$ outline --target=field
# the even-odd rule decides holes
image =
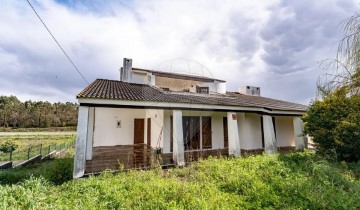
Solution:
[[[65,143],[68,144],[74,141],[77,135],[73,132],[18,132],[20,133],[14,132],[0,133],[0,145],[7,140],[11,140],[16,143],[19,147],[13,152],[12,160],[19,160],[26,159],[28,150],[31,147],[30,151],[31,155],[33,155],[40,152],[41,149],[43,153],[56,147],[60,148],[58,147],[64,146]],[[4,161],[9,160],[9,154],[5,154],[0,152],[0,161]]]
[[[8,185],[0,185],[0,208],[33,209],[169,209],[324,209],[360,209],[360,163],[331,163],[311,152],[285,154],[283,155],[260,155],[243,158],[210,158],[183,168],[177,168],[165,171],[156,168],[148,171],[129,171],[116,174],[104,173],[100,176],[68,181],[61,184],[57,179],[52,180],[55,176],[47,174],[41,175],[47,171],[38,168],[51,166],[42,165],[34,166],[36,174],[32,177],[16,184],[21,179],[13,178],[28,171],[15,171],[12,179],[7,181]],[[53,169],[58,173],[65,171],[62,175],[71,174],[71,170],[64,170],[72,165],[63,160],[62,165]],[[64,168],[60,170],[56,168]]]

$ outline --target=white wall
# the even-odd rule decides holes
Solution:
[[[147,84],[148,82],[147,73],[132,71],[131,81],[132,83],[143,84]]]
[[[256,149],[261,149],[262,147],[262,141],[261,120],[261,116],[257,114],[251,113],[245,113],[245,119],[244,128],[241,130],[244,132],[242,141],[241,142],[241,149],[249,150]]]
[[[143,143],[147,143],[147,118],[151,118],[151,146],[154,148],[163,147],[163,132],[160,131],[163,129],[164,123],[164,110],[158,109],[146,109],[145,134],[145,142]],[[159,138],[160,136],[160,140]]]
[[[94,140],[94,147],[99,146],[127,145],[134,143],[134,118],[145,118],[145,109],[132,109],[110,108],[101,108],[97,107],[95,110],[95,117]],[[121,120],[121,128],[117,128],[117,120]],[[144,132],[144,140],[147,138]],[[144,130],[146,131],[146,126]]]
[[[294,130],[293,123],[293,117],[281,116],[276,116],[275,119],[275,128],[276,132],[277,146],[280,147],[295,146]]]

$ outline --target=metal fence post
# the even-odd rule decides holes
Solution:
[[[40,144],[40,153],[38,153],[42,155],[42,144]]]
[[[30,153],[31,147],[29,147],[28,150],[27,159],[30,159]]]
[[[49,145],[48,150],[48,154],[50,154],[51,149],[51,145]]]
[[[9,156],[11,162],[12,160],[13,150],[11,148],[10,153],[10,158]]]

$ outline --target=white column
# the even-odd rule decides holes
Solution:
[[[90,160],[92,159],[93,143],[94,126],[95,118],[95,109],[94,107],[90,107],[89,110],[89,115],[87,133],[86,156],[86,160]]]
[[[177,165],[181,166],[185,165],[184,152],[184,143],[183,134],[182,115],[182,111],[180,110],[173,110],[173,155],[173,159]]]
[[[293,120],[294,131],[295,141],[295,149],[297,150],[301,150],[305,148],[307,148],[307,138],[303,133],[304,130],[303,123],[302,119],[299,117],[294,117]]]
[[[274,127],[272,119],[272,117],[268,115],[263,115],[263,127],[264,137],[265,149],[265,153],[270,154],[276,153],[277,151],[277,143],[275,135]]]
[[[227,114],[228,130],[228,141],[229,151],[229,155],[232,156],[238,157],[241,156],[240,145],[239,134],[238,132],[237,117],[236,113],[232,112],[228,112]]]
[[[87,139],[88,127],[89,111],[89,107],[81,106],[79,108],[78,116],[77,135],[75,149],[74,166],[73,177],[75,178],[79,178],[83,176],[85,172],[86,156],[86,149]]]

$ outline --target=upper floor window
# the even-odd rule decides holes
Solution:
[[[196,90],[196,92],[199,93],[208,94],[209,92],[209,87],[198,87],[197,85]]]

